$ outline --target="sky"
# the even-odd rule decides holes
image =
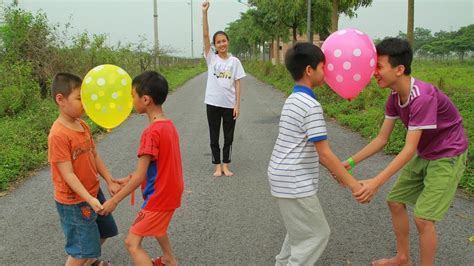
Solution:
[[[146,37],[151,48],[153,44],[153,0],[18,0],[20,7],[34,13],[41,9],[47,16],[50,23],[62,25],[70,23],[72,27],[69,32],[69,36],[86,31],[91,34],[107,34],[109,45],[115,45],[119,42],[124,43],[138,43],[141,36]],[[158,6],[158,30],[160,46],[172,51],[174,55],[189,57],[200,57],[202,49],[202,23],[201,0],[157,0]],[[371,7],[357,9],[357,18],[340,17],[339,28],[356,28],[366,33],[374,39],[397,35],[399,31],[406,32],[407,8],[407,0],[374,0]],[[441,30],[448,31],[453,31],[470,24],[474,24],[474,0],[415,0],[415,26],[430,29],[433,33]],[[209,11],[209,25],[211,34],[218,30],[224,30],[228,23],[240,18],[240,12],[245,12],[249,7],[236,0],[211,0],[211,5]],[[13,0],[0,0],[0,5],[10,4]]]

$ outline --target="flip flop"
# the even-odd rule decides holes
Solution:
[[[161,266],[166,265],[162,262],[163,256],[158,256],[160,257],[154,258],[153,257],[152,262],[154,266]]]

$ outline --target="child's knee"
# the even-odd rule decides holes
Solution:
[[[396,213],[394,214],[405,212],[406,210],[406,205],[402,203],[396,202],[388,202],[388,205],[392,213]]]
[[[133,241],[129,238],[127,238],[124,242],[125,245],[128,251],[128,252],[132,254],[136,252],[139,247],[139,243],[138,243],[135,241]]]
[[[434,222],[432,221],[420,218],[415,218],[415,223],[417,227],[418,231],[420,231],[429,230],[434,228]]]

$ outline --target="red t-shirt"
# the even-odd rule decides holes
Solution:
[[[141,186],[144,200],[142,209],[153,211],[164,211],[173,210],[180,207],[181,203],[181,198],[184,187],[183,175],[181,158],[178,133],[172,121],[170,120],[163,120],[154,122],[146,128],[142,134],[141,139],[140,146],[138,150],[138,157],[145,155],[152,155],[152,160],[148,168],[146,178]]]
[[[70,161],[72,164],[74,172],[78,179],[92,196],[96,197],[99,189],[99,180],[98,173],[96,168],[95,159],[96,152],[95,147],[90,129],[84,121],[79,120],[84,130],[82,132],[71,129],[65,126],[60,122],[57,119],[52,126],[48,138],[48,160],[51,165],[52,180],[54,187],[54,197],[57,202],[64,204],[77,204],[85,201],[71,189],[62,176],[56,163]]]

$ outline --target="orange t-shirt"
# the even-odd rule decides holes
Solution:
[[[74,172],[87,191],[96,198],[99,188],[99,181],[98,174],[95,162],[95,145],[88,125],[84,121],[79,120],[84,130],[83,132],[76,131],[65,126],[57,120],[53,124],[48,137],[48,160],[51,165],[52,179],[54,187],[54,197],[57,202],[64,204],[77,204],[85,201],[71,189],[62,176],[57,166],[57,162],[62,162],[71,161]]]

